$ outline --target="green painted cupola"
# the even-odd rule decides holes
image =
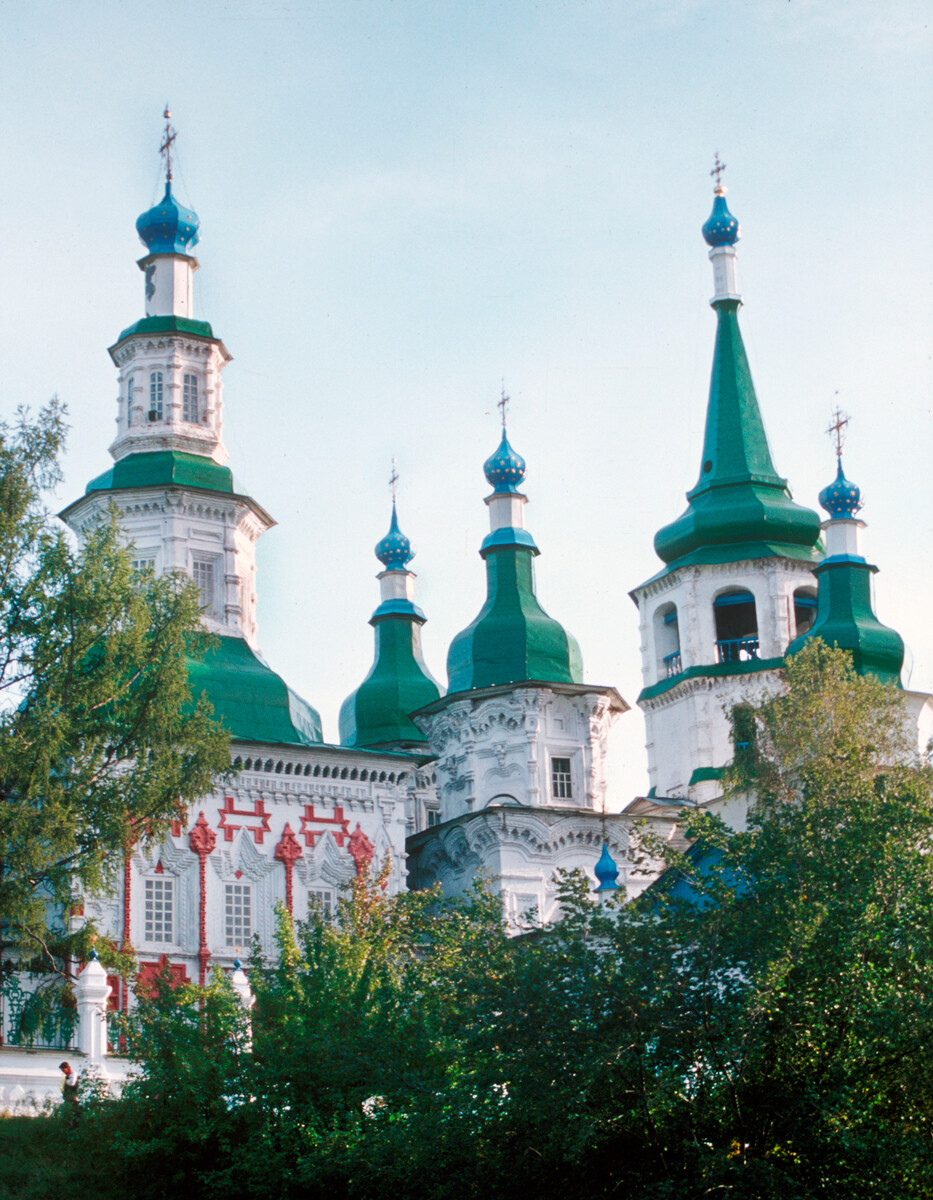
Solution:
[[[699,479],[687,496],[689,506],[675,521],[659,530],[654,540],[655,550],[670,570],[684,565],[721,563],[775,556],[815,562],[820,526],[818,514],[793,502],[786,480],[775,469],[738,320],[741,298],[737,291],[735,246],[740,234],[739,224],[726,207],[725,189],[717,184],[713,212],[703,228],[714,270],[715,295],[711,302],[717,316],[717,329]]]
[[[373,665],[362,684],[342,703],[339,716],[340,743],[349,747],[390,750],[427,750],[427,740],[410,718],[410,713],[438,699],[443,691],[426,666],[421,649],[421,627],[427,618],[412,600],[414,575],[407,567],[414,554],[410,541],[399,529],[394,496],[390,530],[375,548],[376,556],[385,568],[379,575],[382,601],[370,620],[375,632],[375,656]]]
[[[479,551],[486,564],[487,598],[479,614],[470,625],[453,639],[448,652],[447,665],[450,693],[530,681],[572,684],[582,684],[582,660],[576,640],[543,610],[536,597],[533,559],[539,552],[530,534],[523,528],[523,509],[527,498],[517,490],[525,475],[525,462],[509,445],[504,420],[500,445],[484,465],[485,477],[495,490],[487,499],[491,529]]]
[[[860,674],[873,676],[883,682],[899,687],[905,651],[903,640],[897,632],[881,623],[872,609],[871,577],[878,569],[864,559],[861,548],[861,532],[866,524],[855,516],[861,508],[860,490],[844,476],[841,461],[841,444],[837,443],[837,476],[820,494],[820,503],[830,515],[824,526],[827,555],[814,570],[818,583],[817,615],[811,627],[788,646],[788,656],[797,653],[809,639],[817,637],[852,654],[855,670]],[[837,428],[847,420],[837,416]]]

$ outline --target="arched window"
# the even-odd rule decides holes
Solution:
[[[658,678],[662,679],[672,677],[681,673],[682,668],[677,607],[672,602],[659,606],[654,615],[654,625]]]
[[[126,405],[127,427],[132,426],[133,422],[133,411],[132,406],[134,383],[134,377],[130,376],[127,381],[126,396]]]
[[[150,399],[148,417],[150,422],[155,422],[163,420],[163,375],[161,371],[157,371],[150,374]]]
[[[717,660],[723,664],[757,659],[759,646],[756,608],[754,596],[748,590],[734,590],[715,597],[714,604]]]
[[[197,376],[187,372],[183,377],[183,393],[182,418],[185,422],[198,423],[198,385]]]
[[[797,588],[794,593],[794,614],[796,635],[800,636],[806,633],[812,626],[816,618],[818,604],[816,591],[812,588]]]

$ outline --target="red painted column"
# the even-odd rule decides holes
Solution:
[[[301,848],[289,824],[285,824],[282,836],[274,852],[274,858],[283,863],[286,873],[286,905],[289,915],[293,916],[293,865],[302,854]]]
[[[206,858],[214,849],[216,842],[216,834],[209,826],[202,811],[189,835],[189,848],[199,856],[199,949],[198,953],[199,971],[199,985],[204,986],[206,979],[206,971],[210,956],[206,935]]]
[[[125,849],[123,879],[123,920],[122,943],[121,949],[125,951],[132,951],[132,946],[130,933],[131,929],[131,885],[132,873],[131,866],[132,844]]]

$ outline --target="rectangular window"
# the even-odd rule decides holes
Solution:
[[[552,793],[554,798],[572,798],[571,765],[571,759],[554,757],[551,761],[552,775]]]
[[[209,612],[213,612],[214,604],[214,562],[210,559],[194,559],[192,565],[192,577],[200,592],[202,608]]]
[[[441,816],[439,811],[435,809],[427,809],[427,827],[430,828],[441,824]]]
[[[229,947],[245,947],[252,935],[251,902],[251,887],[247,884],[229,884],[225,884],[225,944]]]
[[[133,569],[138,571],[149,570],[154,571],[155,565],[155,556],[143,554],[133,558],[131,562]]]
[[[173,941],[174,919],[174,880],[162,877],[145,880],[144,907],[144,937],[147,942],[168,943]]]
[[[183,421],[197,424],[198,418],[198,388],[197,377],[193,374],[186,373],[183,378]]]
[[[152,372],[150,376],[150,393],[149,420],[154,422],[163,420],[163,372]]]
[[[132,404],[134,384],[134,379],[131,375],[127,382],[126,408],[127,420],[127,427],[132,426],[133,422],[133,417]]]
[[[309,907],[317,905],[325,916],[329,917],[333,914],[334,908],[334,894],[332,890],[328,889],[309,889]]]

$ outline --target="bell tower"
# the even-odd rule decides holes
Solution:
[[[719,778],[732,757],[732,709],[776,682],[789,642],[812,624],[816,609],[815,565],[821,524],[816,513],[793,502],[787,483],[775,469],[738,321],[740,304],[736,268],[740,224],[728,209],[717,154],[713,211],[702,229],[713,267],[717,328],[699,476],[681,516],[658,532],[653,545],[665,567],[630,593],[640,612],[644,686],[638,701],[645,714],[651,795],[704,802],[720,796]]]

